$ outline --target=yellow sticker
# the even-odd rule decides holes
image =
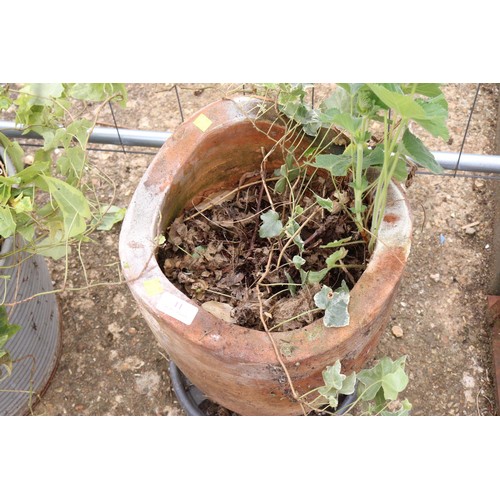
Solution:
[[[199,128],[202,132],[204,132],[209,128],[212,123],[212,122],[206,115],[202,114],[200,114],[193,122],[195,126]]]
[[[144,280],[143,285],[148,296],[153,296],[161,294],[164,290],[159,278],[155,278],[148,280]]]

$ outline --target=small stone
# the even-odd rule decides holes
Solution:
[[[403,331],[401,327],[399,326],[393,326],[392,329],[392,333],[395,337],[400,338],[403,336]]]
[[[407,303],[405,302],[400,302],[400,305],[403,307],[407,307]]]
[[[465,229],[465,233],[469,235],[472,235],[476,233],[477,232],[476,228],[473,227],[469,227]]]
[[[33,164],[34,160],[34,156],[29,154],[25,156],[23,160],[25,165],[27,165],[29,166]]]
[[[440,274],[438,273],[434,274],[431,274],[430,277],[432,280],[436,282],[436,283],[440,281]]]
[[[142,374],[139,374],[135,381],[136,387],[136,391],[140,394],[151,396],[158,391],[160,385],[161,379],[157,373],[153,371],[148,371]]]
[[[137,329],[133,327],[131,327],[128,329],[128,333],[133,335],[137,333]]]

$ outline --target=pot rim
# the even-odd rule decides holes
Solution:
[[[255,109],[262,101],[251,97],[239,97],[234,99],[217,101],[201,109],[183,123],[165,143],[144,174],[132,198],[122,225],[119,244],[120,259],[124,276],[133,294],[148,311],[160,315],[162,320],[184,330],[186,336],[194,343],[216,351],[221,348],[212,334],[201,338],[190,335],[190,326],[195,322],[200,325],[209,325],[205,329],[245,338],[254,337],[257,341],[270,343],[266,332],[227,323],[211,315],[173,285],[163,273],[158,264],[156,253],[157,246],[155,242],[161,233],[161,213],[165,196],[168,196],[169,188],[180,173],[180,167],[188,154],[216,134],[237,124],[255,117]],[[393,181],[389,189],[387,206],[372,257],[361,277],[351,290],[350,313],[354,309],[362,315],[366,307],[379,308],[389,293],[381,293],[374,288],[383,281],[394,287],[399,282],[411,247],[412,218],[404,187]],[[324,327],[322,318],[305,327],[281,332],[272,332],[273,338],[280,340],[293,340],[295,344],[312,343],[311,338],[326,332],[332,339],[327,342],[338,344],[345,342],[359,325],[350,325],[339,328]],[[311,355],[299,349],[286,359],[295,363]],[[200,117],[209,119],[210,125],[204,131],[199,127]],[[262,359],[262,351],[255,354],[255,359]],[[275,358],[274,353],[269,353],[269,359]],[[324,350],[324,341],[319,349]]]

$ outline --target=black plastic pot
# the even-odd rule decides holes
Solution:
[[[209,416],[202,410],[201,406],[207,399],[205,395],[185,377],[172,360],[169,365],[170,376],[174,392],[181,406],[188,416]],[[349,407],[356,399],[356,391],[350,395],[342,397],[336,411],[336,415],[343,415],[348,411]]]
[[[0,415],[22,415],[29,414],[47,388],[56,368],[60,356],[61,342],[60,311],[53,289],[50,273],[43,257],[21,251],[24,241],[19,237],[12,237],[3,241],[0,248],[0,303],[5,304],[10,323],[20,325],[20,330],[6,343],[6,349],[14,361],[12,374],[7,376],[5,369],[0,368]],[[3,159],[3,149],[0,148],[0,154]],[[4,162],[9,167],[8,157]]]

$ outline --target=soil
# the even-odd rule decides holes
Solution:
[[[158,261],[165,274],[177,288],[213,314],[225,320],[245,327],[264,330],[260,311],[268,328],[277,331],[300,328],[323,316],[314,303],[314,295],[320,290],[319,275],[324,276],[320,283],[336,290],[344,281],[352,288],[365,268],[365,244],[358,230],[337,200],[329,211],[319,207],[314,198],[314,193],[321,193],[323,198],[342,199],[345,205],[350,204],[346,181],[337,184],[337,190],[329,178],[305,175],[305,169],[294,183],[308,187],[297,193],[294,205],[291,200],[289,189],[276,189],[277,183],[272,172],[266,176],[266,188],[262,182],[246,178],[245,182],[252,185],[237,192],[227,191],[217,193],[193,208],[185,210],[167,229],[164,243],[160,248]],[[284,221],[293,216],[294,206],[300,207],[304,213],[293,218],[296,226],[285,227],[288,236],[283,239],[260,237],[261,217],[273,210]],[[321,248],[329,243],[342,241],[346,243],[335,248]],[[293,258],[303,258],[303,263],[294,264]],[[302,228],[299,235],[292,239],[298,228]],[[286,246],[289,239],[297,242]],[[260,179],[258,164],[256,178]],[[326,262],[332,267],[329,271]]]
[[[412,415],[490,415],[496,412],[491,368],[490,325],[487,309],[487,293],[491,275],[490,258],[493,252],[492,244],[493,184],[496,180],[418,175],[408,192],[414,215],[415,230],[411,254],[390,322],[375,353],[375,357],[406,355],[410,383],[404,394],[413,404]],[[58,369],[45,395],[32,412],[36,415],[184,415],[170,385],[167,355],[159,349],[152,334],[139,313],[126,285],[120,282],[118,248],[119,226],[108,232],[96,233],[93,243],[83,248],[82,259],[86,269],[86,279],[78,258],[68,262],[69,289],[59,294],[64,328],[62,354]],[[172,131],[181,121],[175,92],[170,84],[134,84],[128,86],[129,103],[126,109],[113,108],[120,127]],[[141,176],[151,160],[154,150],[128,148],[127,154],[112,146],[94,146],[108,151],[91,151],[90,157],[114,179],[117,187],[116,204],[126,207]],[[498,99],[498,86],[486,83],[481,89],[464,149],[465,153],[494,154]],[[427,136],[425,142],[432,150],[459,151],[476,84],[449,84],[444,88],[450,105],[450,140],[448,145]],[[181,84],[179,91],[184,116],[188,116],[205,104],[219,98],[231,85]],[[65,270],[65,262],[50,263],[55,286],[62,284]],[[113,117],[107,110],[102,117],[102,123],[113,124]],[[328,93],[328,84],[316,92],[316,99]]]

